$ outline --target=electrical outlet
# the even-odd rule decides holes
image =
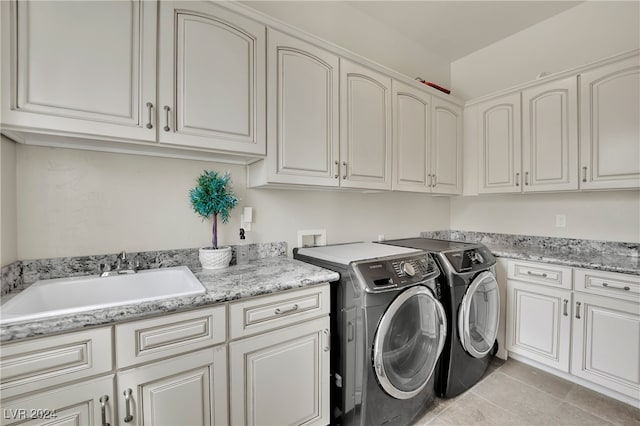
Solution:
[[[562,228],[566,227],[566,215],[564,214],[557,214],[556,217],[556,227],[560,227]]]

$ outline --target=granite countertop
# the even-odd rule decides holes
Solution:
[[[640,259],[637,257],[603,253],[582,253],[560,248],[544,248],[531,246],[527,247],[497,244],[485,244],[495,256],[541,262],[581,268],[600,270],[610,272],[624,273],[636,275],[640,275]]]
[[[191,268],[206,290],[204,294],[193,296],[172,298],[136,304],[131,304],[36,320],[11,323],[0,325],[0,342],[7,342],[22,339],[78,330],[88,327],[114,324],[120,322],[177,312],[240,299],[249,297],[262,295],[339,280],[338,273],[283,256],[255,260],[243,265],[235,265],[225,269],[208,271],[197,268]]]

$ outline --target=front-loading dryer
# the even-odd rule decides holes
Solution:
[[[447,313],[448,325],[446,342],[436,374],[436,391],[439,397],[453,397],[467,390],[481,379],[497,350],[497,338],[500,305],[498,284],[495,278],[495,258],[483,244],[420,238],[389,240],[383,244],[420,249],[429,252],[435,259],[442,274],[438,277],[440,293],[439,298]]]
[[[430,408],[435,397],[434,383],[436,366],[446,340],[446,315],[443,307],[437,299],[436,277],[440,274],[434,260],[426,252],[370,243],[355,243],[320,247],[294,249],[294,258],[333,270],[340,274],[340,280],[332,285],[331,335],[332,407],[332,424],[349,425],[409,425]]]

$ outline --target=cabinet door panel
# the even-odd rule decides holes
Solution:
[[[576,314],[573,321],[573,357],[571,370],[572,374],[602,385],[627,395],[637,398],[640,393],[640,308],[638,304],[604,297],[576,293]]]
[[[230,343],[229,348],[231,380],[230,386],[231,410],[231,424],[262,425],[329,424],[329,362],[328,341],[329,317],[324,317],[291,327]]]
[[[160,142],[229,151],[257,154],[265,154],[265,26],[210,3],[198,2],[160,2],[159,85],[160,123],[159,138]]]
[[[431,135],[430,125],[431,119],[431,96],[413,87],[397,81],[393,81],[394,121],[394,142],[393,189],[420,192],[429,192],[430,160],[429,142]]]
[[[507,284],[507,349],[512,352],[523,355],[534,360],[566,372],[569,372],[570,340],[570,314],[571,292],[549,288],[545,288],[536,284],[530,284],[509,280]]]
[[[270,60],[268,65],[269,105],[268,112],[269,128],[268,141],[270,156],[268,160],[271,181],[283,183],[297,183],[328,186],[338,186],[338,167],[335,163],[339,160],[338,109],[338,57],[314,46],[274,30],[269,30],[268,53]]]
[[[577,110],[577,84],[575,76],[563,80],[552,82],[523,91],[522,95],[523,111],[523,149],[522,153],[524,178],[524,191],[572,190],[578,188],[577,164],[578,147],[577,132],[578,123]]]
[[[460,194],[462,190],[462,167],[461,163],[462,153],[462,109],[452,103],[433,97],[433,135],[431,139],[432,155],[432,164],[431,168],[432,178],[432,192],[447,194]]]
[[[479,181],[478,193],[497,193],[520,192],[521,176],[521,128],[520,105],[520,93],[502,97],[479,106],[480,126]]]
[[[640,186],[640,57],[636,57],[595,69],[580,75],[581,104],[580,108],[581,124],[581,151],[580,155],[581,175],[580,187],[584,189],[625,188],[636,188]]]
[[[391,189],[391,78],[345,60],[341,60],[341,90],[340,155],[343,168],[341,186],[347,187],[371,189]]]
[[[155,104],[156,16],[158,7],[154,2],[134,1],[41,2],[35,1],[3,2],[3,25],[14,33],[3,41],[3,86],[3,124],[25,128],[151,140],[155,140],[155,128],[146,128],[147,122],[153,126],[155,121],[145,103]]]
[[[170,426],[180,424],[198,425],[227,424],[226,361],[226,347],[220,346],[165,360],[119,372],[117,377],[118,389],[118,411],[121,424],[127,412],[127,403],[133,419],[125,423],[133,426],[146,424],[153,425],[165,425]],[[124,392],[132,391],[128,403],[125,397]]]

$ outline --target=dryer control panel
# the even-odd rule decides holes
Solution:
[[[470,272],[485,269],[495,264],[495,258],[486,247],[477,247],[471,249],[455,251],[452,251],[444,253],[445,257],[456,272]]]
[[[391,290],[410,285],[415,285],[425,281],[435,279],[439,274],[439,270],[430,255],[426,254],[422,254],[417,256],[381,259],[354,263],[353,266],[359,278],[364,290],[368,292],[379,292]]]

